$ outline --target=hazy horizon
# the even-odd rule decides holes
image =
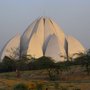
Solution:
[[[2,49],[6,42],[18,33],[20,33],[21,36],[22,34],[26,29],[33,21],[34,20],[41,16],[45,16],[49,17],[55,21],[63,30],[66,34],[74,36],[77,39],[83,44],[85,48],[90,48],[90,9],[90,0],[57,0],[24,0],[0,0],[0,50]]]

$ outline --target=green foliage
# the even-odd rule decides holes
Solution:
[[[48,57],[44,57],[44,56],[40,58],[33,61],[28,64],[30,70],[31,69],[42,69],[53,68],[54,67],[54,63],[52,59]]]
[[[43,69],[47,69],[49,77],[51,78],[55,78],[61,75],[58,74],[60,74],[59,72],[65,71],[69,71],[71,66],[77,65],[81,65],[81,66],[85,67],[85,70],[89,76],[90,70],[90,51],[89,49],[86,53],[82,54],[83,53],[78,53],[79,56],[81,56],[77,58],[70,61],[61,62],[55,63],[54,62],[52,58],[43,56],[37,59],[34,58],[30,56],[27,57],[27,56],[22,57],[20,60],[13,60],[7,57],[3,58],[5,59],[0,63],[0,72],[9,72],[17,70],[15,69],[20,70],[34,70]]]
[[[36,86],[36,90],[43,90],[43,85],[41,84],[37,84]]]
[[[21,70],[28,70],[28,66],[27,59],[23,58],[25,59],[17,60],[13,60],[10,58],[5,56],[5,57],[1,63],[0,64],[0,72],[9,72],[16,71],[16,69]]]
[[[21,83],[17,84],[16,84],[13,89],[14,90],[29,90],[27,86],[25,84]]]
[[[48,72],[49,79],[53,81],[58,80],[59,80],[59,70],[54,68],[51,68],[47,70]]]
[[[23,70],[21,71],[25,70],[28,70],[28,64],[25,62],[28,60],[25,60],[21,59],[23,60],[18,60],[16,63],[16,69],[19,70]]]
[[[0,62],[0,72],[6,72],[15,71],[16,67],[15,61],[7,57],[6,56],[2,62],[1,64]]]
[[[83,53],[78,54],[80,55],[80,57],[76,59],[76,63],[82,66],[83,67],[85,67],[85,70],[87,73],[88,76],[90,72],[90,49],[88,50],[83,54]]]

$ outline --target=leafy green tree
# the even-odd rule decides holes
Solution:
[[[86,51],[86,53],[82,56],[83,58],[83,64],[82,64],[85,68],[88,76],[90,73],[90,49]]]
[[[2,62],[2,68],[3,70],[1,71],[6,72],[15,71],[16,69],[16,64],[14,60],[10,59],[10,58],[5,56],[5,57]]]
[[[28,64],[30,69],[44,69],[53,67],[54,63],[52,59],[48,57],[42,56],[44,57],[37,58],[39,59],[34,59]]]
[[[16,69],[19,70],[23,70],[21,71],[25,70],[28,70],[28,64],[26,60],[22,59],[23,60],[18,60],[16,63]]]
[[[43,56],[44,57],[42,57],[38,59],[37,58],[37,62],[41,67],[42,68],[53,68],[54,66],[54,62],[52,58]]]
[[[77,58],[76,57],[76,62],[83,67],[85,67],[85,70],[87,73],[88,76],[90,73],[90,49],[88,49],[85,53],[81,53],[77,54],[81,57]]]

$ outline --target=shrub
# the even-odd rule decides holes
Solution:
[[[54,63],[52,59],[48,57],[43,56],[39,58],[38,59],[33,61],[28,64],[29,68],[30,69],[37,70],[38,69],[42,69],[53,68],[54,67]]]
[[[15,85],[13,90],[29,90],[27,86],[25,84],[21,83],[20,83],[16,85]]]
[[[5,56],[5,57],[1,63],[0,64],[0,72],[8,72],[15,71],[16,70],[15,61],[11,59],[10,58]]]
[[[43,89],[43,85],[41,84],[37,84],[36,89],[37,90],[42,90]]]
[[[23,70],[21,71],[25,70],[28,70],[28,66],[26,62],[26,60],[21,59],[23,60],[18,60],[16,63],[16,68],[19,70]]]

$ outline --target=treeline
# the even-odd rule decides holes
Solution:
[[[0,61],[0,72],[9,72],[17,70],[16,69],[24,71],[22,70],[33,70],[44,69],[53,68],[57,68],[62,69],[67,68],[74,65],[79,65],[84,66],[88,68],[89,68],[90,64],[90,56],[88,55],[82,55],[81,57],[74,59],[70,61],[59,62],[55,63],[53,59],[48,57],[43,56],[43,57],[37,59],[33,58],[29,59],[26,57],[23,58],[19,60],[13,60],[8,57],[5,57],[1,63]]]
[[[35,70],[46,69],[55,68],[62,69],[66,68],[71,65],[77,65],[77,62],[73,62],[69,61],[71,62],[68,61],[55,63],[54,60],[51,59],[51,58],[43,56],[43,57],[37,59],[33,58],[29,59],[25,57],[19,60],[13,60],[8,57],[5,57],[1,63],[0,61],[0,72],[12,72],[16,70],[24,71],[25,70]]]
[[[27,58],[27,56],[22,58],[23,59],[17,60],[13,60],[8,57],[3,58],[5,59],[0,63],[0,70],[1,74],[3,72],[12,72],[18,70],[22,71],[27,70],[35,70],[46,69],[48,72],[48,74],[52,81],[53,80],[57,80],[60,74],[60,72],[65,71],[67,71],[68,72],[72,66],[76,66],[77,67],[78,65],[85,68],[85,72],[86,72],[88,76],[90,73],[90,50],[88,50],[85,54],[79,53],[79,56],[81,56],[75,59],[73,59],[67,60],[63,62],[59,62],[55,63],[53,59],[48,57],[43,56],[43,57],[37,59],[33,58]]]

